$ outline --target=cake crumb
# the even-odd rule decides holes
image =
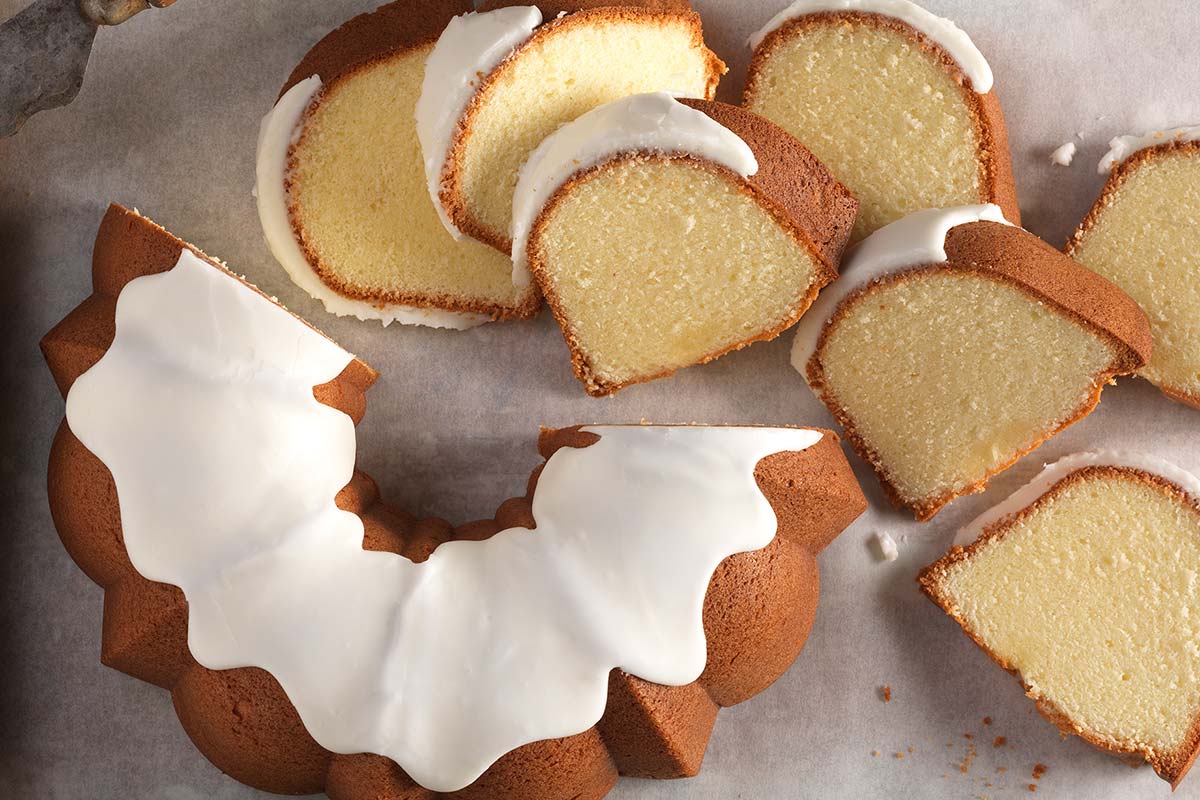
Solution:
[[[904,753],[902,752],[896,752],[894,755],[895,759],[900,760],[904,758]]]
[[[1003,766],[999,766],[996,771],[1001,774],[1005,773],[1007,771],[1007,767]]]
[[[1028,791],[1032,793],[1033,793],[1037,791],[1037,785],[1032,783],[1028,785]]]
[[[874,757],[878,758],[881,754],[879,750],[873,750],[871,754]]]
[[[892,691],[890,685],[883,685],[880,691],[882,698],[885,703],[890,703],[892,698]]]
[[[909,746],[906,751],[910,754],[911,754],[915,752],[915,748],[913,746]]]
[[[990,726],[992,723],[992,718],[989,716],[985,716],[982,721],[985,726]]]
[[[1034,780],[1040,780],[1048,770],[1045,764],[1037,763],[1033,769],[1032,776]]]
[[[1050,154],[1050,159],[1053,164],[1064,167],[1070,167],[1077,150],[1077,147],[1074,142],[1068,141],[1057,148]]]
[[[1003,736],[999,736],[994,739],[993,743],[993,747],[996,748],[1004,747],[1007,743],[1007,738]]]
[[[972,734],[968,732],[963,734],[964,738],[967,740],[971,740],[974,738]]]
[[[894,539],[886,532],[875,532],[874,539],[876,547],[882,560],[889,562],[897,560],[898,556],[898,548]]]

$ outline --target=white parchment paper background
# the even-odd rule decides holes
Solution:
[[[0,794],[6,797],[193,800],[260,797],[217,772],[190,744],[175,719],[167,693],[100,666],[101,592],[74,566],[59,543],[45,502],[45,460],[63,405],[37,350],[37,340],[89,293],[90,242],[110,199],[138,209],[221,259],[383,371],[359,433],[360,462],[394,503],[459,521],[491,515],[498,501],[524,490],[539,424],[637,420],[833,424],[787,362],[790,334],[664,381],[627,390],[612,400],[589,399],[571,375],[566,349],[552,320],[489,326],[463,334],[333,319],[291,284],[264,246],[250,192],[257,127],[289,70],[312,43],[349,16],[374,6],[369,0],[185,0],[99,34],[86,84],[72,106],[36,116],[15,138],[0,141],[0,320],[4,408],[0,421],[0,494],[6,523],[0,535]],[[1016,682],[997,668],[915,589],[914,574],[941,551],[957,526],[1032,476],[1042,461],[1095,446],[1146,449],[1200,471],[1200,413],[1171,403],[1141,381],[1127,380],[1107,391],[1097,412],[996,479],[989,494],[961,500],[924,527],[889,509],[870,472],[854,461],[873,507],[821,557],[821,607],[810,643],[790,672],[762,696],[721,714],[700,778],[684,782],[621,781],[615,798],[891,798],[1028,797],[1034,763],[1048,765],[1038,798],[1165,798],[1170,790],[1147,769],[1134,770],[1058,733],[1033,713]],[[1094,167],[1114,134],[1200,120],[1200,15],[1196,3],[1062,0],[927,0],[928,8],[958,20],[988,56],[1006,112],[1026,226],[1058,247],[1091,204],[1102,182]],[[732,66],[720,96],[737,102],[747,55],[743,43],[784,1],[697,0],[711,45]],[[899,561],[878,563],[867,543],[878,529],[902,541]],[[1048,152],[1072,138],[1081,146],[1074,168],[1051,167]],[[1175,796],[1200,798],[1200,777],[1194,775]],[[958,769],[971,744],[978,753],[967,773]],[[885,705],[877,690],[886,683],[894,695]]]

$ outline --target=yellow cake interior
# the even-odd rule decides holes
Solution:
[[[1200,510],[1165,486],[1141,480],[1130,469],[1090,469],[1061,484],[1022,518],[963,560],[956,561],[933,577],[933,590],[999,660],[1019,672],[1034,697],[1048,701],[1076,727],[1109,744],[1163,759],[1181,748],[1200,710]]]
[[[456,242],[445,230],[429,197],[415,125],[415,106],[421,90],[427,48],[420,48],[368,66],[329,85],[305,123],[301,137],[292,150],[292,168],[289,175],[291,211],[305,242],[317,258],[318,270],[333,288],[347,288],[370,299],[394,300],[399,296],[421,298],[454,298],[488,306],[515,308],[523,298],[513,285],[511,261],[495,250],[473,241]]]
[[[612,387],[687,366],[791,321],[812,300],[814,280],[824,272],[819,262],[746,191],[740,179],[688,159],[626,159],[596,171],[574,185],[544,216],[541,234],[534,239],[534,262],[542,285],[587,364],[589,389]]]
[[[879,466],[905,505],[931,513],[942,504],[939,500],[966,488],[998,470],[1074,416],[1097,390],[1097,376],[1117,361],[1117,353],[1104,340],[1061,313],[1010,284],[977,274],[942,270],[924,270],[880,284],[845,301],[818,354],[828,402],[844,410],[853,428],[874,452]]]
[[[857,21],[813,22],[786,30],[764,59],[746,106],[775,122],[804,143],[860,201],[860,213],[850,241],[857,241],[883,226],[917,210],[985,202],[977,125],[958,85],[942,62],[909,36],[889,28],[879,28]]]
[[[1070,253],[1077,260],[1117,284],[1145,310],[1150,322],[1154,346],[1149,364],[1138,373],[1157,384],[1200,399],[1200,148],[1168,150],[1140,164],[1125,178],[1107,206],[1100,211],[1092,227]]]
[[[714,57],[696,41],[696,31],[685,17],[668,20],[617,20],[568,25],[530,45],[485,89],[461,154],[459,186],[471,216],[500,241],[509,242],[513,195],[520,167],[538,144],[559,126],[600,105],[637,93],[666,90],[693,97],[707,97],[709,84],[715,86]]]

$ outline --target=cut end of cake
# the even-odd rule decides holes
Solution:
[[[1166,780],[1177,786],[1200,749],[1200,667],[1195,644],[1200,638],[1200,499],[1175,482],[1137,464],[1108,463],[1093,458],[1094,463],[1034,481],[1016,507],[982,529],[980,538],[965,548],[958,547],[923,571],[919,579],[923,591],[949,614],[1001,666],[1018,675],[1041,713],[1066,733],[1076,734],[1105,751],[1144,758]]]
[[[560,126],[605,103],[645,92],[668,91],[690,97],[712,98],[726,67],[704,44],[699,15],[694,13],[627,5],[584,9],[546,22],[515,53],[484,77],[462,116],[446,155],[439,199],[451,221],[459,230],[508,254],[511,249],[512,200],[520,168],[532,151]]]
[[[997,202],[1011,223],[1020,224],[1005,127],[999,104],[993,93],[979,94],[959,64],[939,42],[900,19],[859,10],[802,14],[781,24],[763,40],[754,53],[745,93],[745,106],[775,122],[802,140],[859,199],[862,207],[851,241],[857,241],[891,222],[920,209]]]
[[[1093,409],[1106,383],[1140,366],[1149,350],[1145,317],[1130,299],[1023,230],[983,220],[951,228],[945,239],[945,263],[917,264],[872,275],[873,264],[851,257],[842,281],[865,281],[832,308],[820,307],[823,319],[806,319],[805,326],[821,325],[812,356],[796,366],[841,424],[860,455],[872,464],[894,501],[912,510],[919,521],[928,520],[956,496],[984,490],[987,480]],[[867,242],[859,248],[864,256],[877,250]],[[806,351],[798,338],[796,352]]]
[[[1121,287],[1144,308],[1149,319],[1154,342],[1154,355],[1138,374],[1155,384],[1170,397],[1200,409],[1200,197],[1200,140],[1153,145],[1128,155],[1116,167],[1101,196],[1067,246],[1068,255]]]

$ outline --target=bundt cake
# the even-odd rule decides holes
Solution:
[[[799,0],[775,17],[749,41],[753,52],[744,97],[745,106],[777,123],[803,141],[858,198],[862,209],[851,240],[856,242],[886,224],[922,209],[986,203],[999,204],[1009,222],[1021,224],[1006,133],[990,66],[968,36],[951,21],[936,16],[907,0]]]
[[[94,294],[44,338],[43,350],[68,405],[50,457],[49,490],[53,515],[67,550],[106,593],[102,661],[171,690],[181,722],[196,744],[221,769],[252,786],[283,793],[327,792],[333,800],[465,798],[599,798],[620,774],[675,778],[697,772],[718,707],[740,702],[771,684],[796,657],[812,624],[818,593],[815,555],[866,507],[834,433],[802,428],[607,425],[543,431],[539,447],[546,461],[530,479],[527,496],[502,503],[495,519],[453,528],[442,520],[418,520],[381,502],[374,481],[355,469],[355,434],[374,371],[190,246],[135,213],[113,206],[99,228],[93,264]]]
[[[442,28],[457,14],[470,9],[467,0],[423,0],[419,3],[395,2],[351,20],[318,42],[292,71],[275,106],[263,122],[258,146],[256,191],[261,222],[270,249],[295,282],[334,313],[362,318],[462,329],[493,319],[533,317],[541,304],[534,287],[514,287],[508,259],[475,241],[455,241],[444,229],[426,191],[423,161],[416,133],[415,111],[424,75],[424,64]]]
[[[704,45],[700,18],[685,0],[575,0],[521,5],[514,2],[484,2],[480,12],[457,16],[445,30],[429,58],[422,95],[417,108],[417,128],[424,156],[429,190],[452,234],[470,236],[509,254],[511,211],[518,170],[535,147],[559,126],[608,101],[643,92],[669,91],[690,97],[712,98],[726,66]]]
[[[1063,731],[1127,758],[1145,758],[1160,776],[1177,786],[1200,751],[1200,675],[1197,646],[1200,636],[1200,479],[1158,458],[1134,453],[1101,452],[1072,455],[1046,468],[1035,480],[963,529],[950,553],[920,573],[922,590],[962,626],[965,632],[1003,667],[1018,676],[1041,713]]]
[[[801,144],[773,124],[742,109],[710,101],[678,100],[661,93],[628,97],[593,110],[546,138],[523,167],[514,198],[514,269],[519,275],[527,263],[563,330],[577,374],[591,395],[604,395],[716,357],[759,340],[773,338],[803,315],[821,287],[833,280],[858,203]]]
[[[1154,356],[1138,373],[1159,387],[1168,396],[1200,409],[1200,126],[1153,133],[1143,137],[1119,137],[1111,140],[1112,149],[1100,164],[1103,174],[1112,173],[1097,202],[1065,248],[1070,256],[1120,286],[1147,311],[1154,340]]]
[[[1143,311],[1117,288],[1022,229],[1006,224],[998,206],[987,205],[918,212],[883,228],[859,244],[843,264],[843,276],[821,296],[799,325],[791,361],[844,428],[855,450],[874,467],[891,498],[925,522],[957,495],[981,491],[988,479],[1051,436],[1091,413],[1105,384],[1144,365],[1151,351],[1150,331]]]

